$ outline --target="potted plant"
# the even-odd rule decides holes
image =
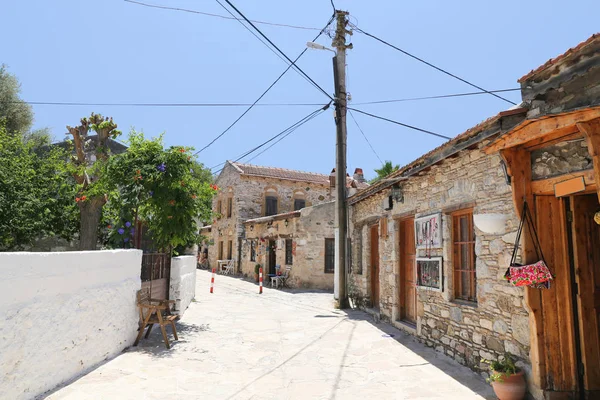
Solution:
[[[258,262],[256,265],[255,263],[254,273],[255,271],[255,281],[258,282],[259,280],[259,274],[261,266]]]
[[[491,361],[483,360],[490,365],[490,376],[487,380],[491,383],[495,393],[499,400],[520,400],[524,399],[526,392],[526,383],[524,377],[524,372],[517,367],[512,357],[507,353],[501,361]]]

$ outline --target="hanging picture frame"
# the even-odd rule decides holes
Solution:
[[[441,232],[442,224],[441,213],[437,213],[417,218],[415,218],[415,241],[417,249],[423,249],[442,248],[442,230]]]
[[[430,290],[442,292],[443,288],[442,281],[443,283],[442,266],[442,257],[418,257],[416,260],[417,282],[417,286]]]

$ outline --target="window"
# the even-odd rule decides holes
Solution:
[[[255,240],[251,240],[250,243],[250,261],[256,261],[256,251],[257,241]]]
[[[306,200],[302,199],[295,199],[294,202],[294,211],[296,211],[306,207]]]
[[[230,260],[232,259],[232,249],[233,251],[232,243],[234,243],[230,240],[229,242],[228,240],[228,246],[227,257],[228,255],[227,259]]]
[[[217,209],[216,211],[218,215],[216,216],[219,218],[222,216],[220,215],[222,210],[222,201],[220,200],[218,200],[217,205]]]
[[[292,265],[293,261],[293,243],[292,239],[286,239],[285,242],[285,255],[286,265]]]
[[[335,255],[335,239],[331,238],[325,238],[325,264],[324,273],[334,273]]]
[[[232,217],[233,199],[234,198],[230,197],[227,200],[227,218],[231,218]]]
[[[219,241],[218,254],[218,259],[221,260],[223,259],[223,241]]]
[[[472,210],[463,210],[452,214],[453,222],[453,244],[454,298],[473,302],[477,301],[476,295],[475,246],[475,238],[473,226],[473,215]]]
[[[266,199],[266,211],[265,216],[267,216],[276,215],[277,213],[278,200],[276,196],[267,196]]]

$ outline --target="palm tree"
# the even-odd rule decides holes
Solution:
[[[384,178],[400,168],[400,166],[398,165],[393,165],[391,161],[386,160],[385,162],[380,169],[377,169],[373,170],[377,173],[377,177],[376,177],[369,182],[372,184]]]

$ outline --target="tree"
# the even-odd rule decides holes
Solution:
[[[105,172],[110,155],[108,144],[109,139],[116,139],[121,133],[111,118],[105,118],[98,114],[92,113],[90,117],[81,119],[79,126],[73,127],[67,126],[68,134],[72,135],[75,154],[71,156],[70,165],[70,170],[77,184],[78,195],[76,199],[80,212],[80,250],[95,250],[98,242],[98,228],[102,213],[102,209],[106,201],[106,195],[111,189],[106,177]],[[96,134],[94,138],[88,136],[89,130],[93,130]]]
[[[51,146],[46,142],[25,141],[19,136],[11,135],[4,126],[0,124],[0,251],[21,250],[43,236],[58,236],[69,240],[77,230],[77,208],[74,200],[75,191],[64,162],[67,156],[64,150]]]
[[[211,200],[215,191],[210,184],[211,177],[202,166],[195,161],[190,153],[191,149],[179,146],[164,148],[161,137],[146,140],[143,133],[132,131],[128,141],[129,147],[126,152],[112,157],[108,164],[106,177],[115,189],[110,194],[105,217],[105,222],[108,229],[108,242],[111,247],[123,248],[136,247],[133,241],[138,220],[142,220],[159,250],[165,250],[179,246],[188,246],[198,241],[197,220],[209,220],[211,215]]]
[[[3,63],[0,67],[0,120],[4,120],[6,130],[9,134],[24,133],[29,130],[33,122],[33,112],[30,105],[23,102],[20,96],[20,84],[17,78],[8,72],[6,67]]]
[[[382,167],[374,170],[377,174],[377,177],[370,181],[371,184],[376,182],[386,177],[395,171],[396,171],[401,167],[398,165],[393,165],[391,161],[386,160]]]

